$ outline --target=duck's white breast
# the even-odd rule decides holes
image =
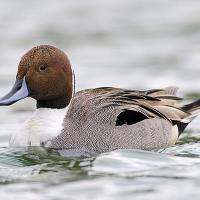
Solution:
[[[49,140],[55,137],[60,134],[62,128],[62,124],[66,113],[67,112],[67,108],[61,109],[57,109],[41,108],[36,110],[32,116],[28,119],[20,130],[19,130],[14,134],[12,136],[10,140],[10,146],[40,146],[47,142]]]

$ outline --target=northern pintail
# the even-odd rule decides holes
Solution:
[[[173,87],[143,91],[130,90],[110,87],[106,87],[84,90],[74,93],[74,74],[69,60],[66,54],[59,49],[48,45],[42,45],[33,48],[22,57],[19,65],[15,83],[12,89],[7,95],[0,99],[0,106],[10,105],[18,101],[27,97],[33,97],[37,102],[37,108],[34,114],[25,123],[22,128],[11,137],[10,146],[43,146],[56,149],[75,149],[99,153],[120,149],[141,149],[148,150],[168,147],[176,143],[177,139],[187,126],[200,112],[200,99],[188,105],[180,106],[180,102],[182,99],[176,96],[177,88]]]

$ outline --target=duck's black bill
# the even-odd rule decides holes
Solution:
[[[16,81],[13,87],[10,92],[6,95],[4,97],[0,98],[0,106],[7,106],[12,104],[16,102],[29,96],[29,93],[26,82],[25,77],[24,78],[20,80],[16,80]]]

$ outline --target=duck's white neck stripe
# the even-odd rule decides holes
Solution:
[[[75,74],[73,68],[72,71],[72,98],[75,92]]]

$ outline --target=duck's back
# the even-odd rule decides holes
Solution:
[[[50,147],[58,149],[79,149],[92,152],[105,152],[117,149],[127,149],[131,148],[144,149],[148,149],[159,148],[169,146],[172,142],[172,124],[168,117],[158,110],[165,108],[167,113],[168,106],[165,105],[171,104],[169,108],[176,102],[180,100],[172,94],[169,94],[171,90],[167,91],[162,90],[140,91],[133,91],[114,88],[98,88],[96,89],[83,90],[75,94],[71,103],[68,111],[64,120],[62,133],[59,136],[52,140]],[[158,99],[156,96],[160,95]]]

